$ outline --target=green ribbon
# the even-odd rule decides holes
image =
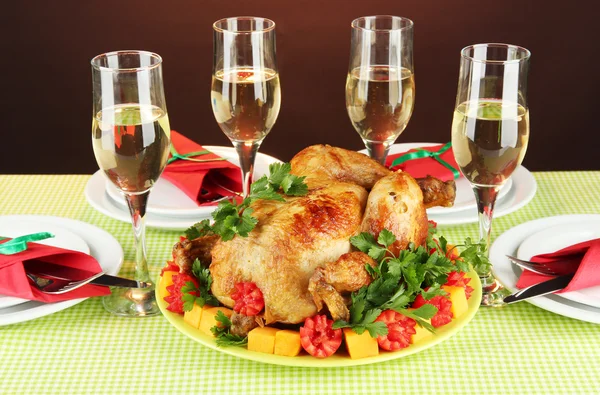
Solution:
[[[50,238],[54,237],[54,235],[50,233],[46,232],[37,233],[21,236],[13,239],[7,242],[0,244],[0,254],[5,255],[10,255],[18,253],[27,250],[27,242],[33,242]],[[5,237],[0,237],[0,240],[5,240]]]
[[[394,167],[399,165],[407,161],[417,159],[425,158],[429,157],[432,158],[451,171],[455,179],[460,178],[460,172],[455,168],[447,162],[441,159],[440,155],[447,151],[453,145],[449,142],[436,152],[428,151],[422,148],[417,148],[416,151],[407,153],[395,159],[392,163],[390,167]]]
[[[167,165],[177,160],[184,160],[196,162],[207,162],[227,160],[225,158],[205,159],[204,160],[191,158],[191,157],[196,156],[205,155],[210,153],[210,151],[206,150],[199,151],[182,154],[178,153],[173,144],[171,142],[170,147],[170,152],[172,156],[167,162]]]

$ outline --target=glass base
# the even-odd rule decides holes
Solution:
[[[502,307],[507,305],[503,299],[507,296],[511,294],[508,290],[504,288],[498,280],[490,273],[487,277],[480,277],[482,285],[482,295],[481,306],[492,307]]]
[[[142,289],[136,288],[123,288],[117,287],[111,288],[111,295],[103,297],[103,305],[106,310],[111,313],[119,316],[130,317],[138,317],[153,316],[161,313],[155,298],[154,286]]]

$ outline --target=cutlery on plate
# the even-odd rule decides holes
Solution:
[[[27,276],[38,289],[43,292],[49,294],[61,294],[69,292],[79,288],[91,282],[105,273],[102,272],[85,279],[77,281],[66,280],[53,278],[54,279],[39,277],[31,273],[26,273]]]
[[[578,266],[576,265],[566,264],[560,261],[550,262],[535,262],[523,260],[509,255],[506,255],[508,259],[516,265],[523,268],[539,274],[552,276],[573,274],[577,270]]]
[[[517,302],[531,298],[544,295],[558,291],[566,287],[573,278],[574,274],[564,275],[530,286],[504,298],[504,302],[508,304]]]
[[[25,264],[25,268],[26,272],[37,276],[41,276],[63,281],[74,281],[73,278],[78,278],[85,277],[81,275],[82,271],[78,269],[50,263],[37,261],[27,261]],[[152,286],[152,283],[148,282],[140,281],[114,276],[103,273],[100,273],[100,276],[93,276],[89,282],[94,285],[111,286],[130,288],[146,288]],[[90,273],[86,272],[86,277]]]

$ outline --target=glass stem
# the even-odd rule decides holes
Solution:
[[[384,165],[391,146],[390,142],[372,141],[368,140],[364,140],[365,145],[367,149],[369,156],[377,161],[383,165]]]
[[[493,213],[497,195],[498,193],[499,187],[491,186],[473,186],[477,202],[479,222],[480,240],[485,240],[486,246],[486,256],[489,256],[489,251],[491,240],[491,236]],[[489,270],[484,273],[477,272],[481,277],[485,277],[489,276],[490,272]]]
[[[147,263],[145,243],[145,220],[146,208],[149,195],[149,191],[139,194],[125,194],[125,196],[131,216],[135,240],[135,251],[136,255],[135,262],[135,279],[139,281],[150,281]]]
[[[240,167],[242,173],[243,193],[243,197],[245,198],[249,195],[251,186],[253,179],[254,167],[256,155],[262,141],[232,141],[239,157]]]

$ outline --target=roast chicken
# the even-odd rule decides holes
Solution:
[[[367,254],[353,250],[350,238],[362,232],[369,232],[377,238],[382,229],[389,229],[397,238],[391,249],[394,254],[407,247],[410,242],[421,245],[425,242],[428,230],[426,208],[434,205],[451,206],[455,195],[454,181],[445,182],[432,178],[416,180],[405,172],[393,172],[367,156],[356,152],[325,145],[315,145],[302,150],[291,161],[292,174],[305,177],[310,192],[303,197],[285,197],[285,202],[258,200],[251,205],[258,223],[248,237],[235,236],[231,241],[223,241],[214,236],[203,237],[192,241],[186,240],[174,246],[174,255],[183,272],[189,270],[194,259],[198,258],[209,267],[213,280],[211,291],[223,305],[232,307],[234,302],[230,295],[234,292],[234,285],[239,282],[254,282],[263,293],[265,304],[264,314],[260,317],[267,324],[276,322],[294,324],[299,323],[325,309],[335,318],[348,319],[347,294],[368,284],[371,280],[365,268],[365,264],[376,265]],[[241,320],[256,326],[256,320]]]

